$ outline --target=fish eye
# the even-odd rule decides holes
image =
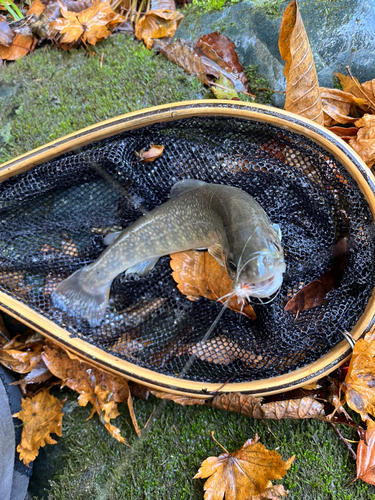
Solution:
[[[230,270],[230,271],[235,272],[237,271],[237,267],[233,261],[228,261],[228,266]]]

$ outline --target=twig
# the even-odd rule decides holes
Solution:
[[[348,450],[351,454],[356,462],[357,456],[350,444],[344,437],[340,432],[336,425],[334,423],[330,422],[329,422],[333,429],[336,434],[339,438],[344,444],[347,448]]]
[[[371,104],[374,110],[375,110],[375,105],[370,98],[366,93],[362,87],[353,76],[350,70],[349,66],[347,66],[345,67],[350,77],[353,81],[360,91]]]

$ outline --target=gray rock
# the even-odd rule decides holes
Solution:
[[[319,80],[320,86],[333,87],[333,72],[346,73],[345,66],[349,65],[352,71],[361,82],[375,78],[375,0],[299,0],[299,7],[313,53]],[[278,47],[278,40],[282,15],[289,2],[279,2],[275,0],[244,0],[218,11],[200,14],[198,8],[191,8],[181,23],[175,37],[194,41],[200,36],[216,30],[234,41],[242,66],[257,65],[259,73],[268,80],[270,87],[276,90],[286,90],[286,81],[283,72],[284,66]],[[274,105],[283,106],[283,95],[274,94]],[[270,5],[277,6],[270,15]]]

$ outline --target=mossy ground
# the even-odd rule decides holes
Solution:
[[[61,395],[56,387],[53,392],[61,398],[68,396],[63,425],[63,436],[56,445],[44,447],[35,463],[30,489],[33,498],[51,500],[141,500],[146,499],[203,500],[203,481],[192,479],[206,456],[220,454],[221,450],[210,438],[211,429],[227,449],[234,450],[257,433],[268,449],[278,448],[285,460],[294,454],[296,458],[283,483],[290,489],[289,500],[366,500],[375,498],[375,489],[359,481],[346,486],[355,476],[355,465],[347,450],[327,424],[315,421],[286,421],[262,423],[243,416],[206,407],[183,407],[151,397],[148,401],[135,400],[135,410],[140,426],[144,426],[152,413],[150,422],[140,438],[136,436],[125,404],[120,406],[121,415],[114,421],[132,448],[120,444],[109,435],[96,416],[86,423],[91,409],[78,407],[77,394],[64,388]],[[124,36],[115,36],[95,48],[96,55],[89,55],[85,49],[65,53],[47,45],[18,62],[2,68],[0,75],[0,163],[68,133],[97,122],[129,111],[167,102],[212,96],[195,78],[189,76],[160,56],[155,56],[140,44]],[[356,439],[355,431],[344,429],[347,438]],[[100,70],[100,60],[103,53],[103,64]]]

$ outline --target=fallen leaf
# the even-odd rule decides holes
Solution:
[[[68,10],[60,3],[60,11],[63,17],[57,19],[50,24],[50,27],[60,33],[59,41],[63,44],[70,44],[79,42],[81,40],[86,43],[93,45],[109,36],[113,28],[118,24],[124,23],[126,19],[112,10],[109,3],[105,1],[95,0],[91,7],[77,13]]]
[[[375,417],[375,393],[374,389],[375,385],[375,330],[370,331],[372,332],[367,333],[363,339],[359,339],[355,344],[352,355],[348,371],[342,386],[346,401],[350,408],[360,414],[363,421],[372,423],[371,417]]]
[[[333,127],[328,127],[328,131],[329,130],[338,136],[346,142],[348,143],[350,139],[355,139],[357,135],[358,131],[358,127],[349,127],[331,126]]]
[[[190,300],[194,301],[202,297],[212,300],[219,301],[222,303],[226,302],[225,296],[232,291],[232,282],[224,268],[207,252],[203,252],[193,250],[189,251],[176,253],[171,255],[170,265],[173,271],[172,276],[174,280],[178,283],[177,288]],[[227,307],[252,319],[256,319],[256,315],[252,307],[248,305],[239,304],[236,297],[232,297],[228,302]]]
[[[343,238],[338,241],[333,250],[333,257],[332,264],[327,273],[323,274],[318,280],[315,280],[305,286],[300,290],[289,300],[284,309],[293,313],[296,318],[301,312],[327,303],[326,296],[330,290],[337,289],[341,282],[344,271],[346,258],[347,242],[347,238]]]
[[[183,406],[200,405],[206,405],[206,400],[198,398],[188,397],[161,391],[158,391],[151,388],[150,393],[160,399],[164,399],[171,400],[178,404]]]
[[[324,124],[326,127],[330,127],[336,124],[344,124],[353,123],[358,119],[358,115],[356,111],[357,107],[361,107],[361,105],[365,104],[365,100],[354,96],[350,93],[338,89],[320,88],[320,92],[324,115]]]
[[[349,75],[345,75],[338,73],[334,74],[340,79],[340,83],[343,87],[343,92],[348,92],[357,97],[365,100],[365,104],[361,107],[366,111],[370,111],[375,112],[375,79],[360,84],[357,78],[353,77]]]
[[[232,82],[226,78],[223,74],[220,73],[220,77],[217,81],[217,86],[212,86],[211,89],[218,99],[241,100],[240,99],[236,91],[232,85]]]
[[[370,484],[375,485],[375,424],[373,423],[369,425],[369,426],[366,432],[366,440],[360,439],[357,450],[357,475],[356,479],[361,479],[361,480]]]
[[[288,495],[289,491],[284,489],[283,485],[274,485],[273,487],[271,482],[270,485],[262,494],[253,496],[245,500],[279,500],[280,498],[284,498]]]
[[[29,334],[18,335],[5,344],[0,349],[0,363],[11,370],[23,374],[31,372],[41,360],[41,354],[43,347],[44,340],[38,333],[33,332]]]
[[[140,150],[139,152],[135,151],[135,155],[138,159],[139,160],[145,163],[151,162],[162,156],[164,150],[164,146],[162,145],[157,145],[151,144],[150,149],[146,151],[145,149]]]
[[[16,33],[10,46],[6,46],[4,45],[0,45],[0,56],[2,59],[11,61],[19,59],[23,57],[31,50],[34,40],[32,36],[24,36]]]
[[[314,62],[308,39],[298,7],[297,2],[293,1],[287,6],[282,19],[279,38],[279,48],[282,59],[286,61],[284,71],[287,81],[285,110],[295,113],[310,119],[322,125],[324,120],[318,80]]]
[[[206,74],[219,78],[221,74],[227,79],[231,81],[236,91],[243,92],[249,92],[249,87],[248,80],[239,61],[238,55],[235,50],[235,44],[227,37],[216,32],[202,36],[194,46],[195,51],[201,58]]]
[[[28,15],[36,14],[38,16],[45,10],[46,6],[40,1],[42,0],[34,0],[34,1],[27,12],[27,16]]]
[[[11,46],[15,35],[14,31],[10,28],[9,23],[5,21],[0,21],[0,47],[1,45],[7,47]]]
[[[168,37],[173,37],[177,29],[179,23],[184,16],[178,11],[171,12],[167,10],[158,9],[160,10],[150,10],[135,24],[135,35],[138,40],[143,40],[147,48],[151,50],[153,43],[153,39]]]
[[[283,400],[270,402],[266,403],[262,403],[262,398],[240,393],[226,393],[215,396],[210,403],[216,408],[223,409],[227,411],[236,412],[257,419],[269,419],[273,420],[290,419],[303,419],[307,418],[322,419],[326,418],[324,404],[310,396],[298,399]]]
[[[190,42],[180,39],[167,43],[165,41],[161,40],[155,42],[153,48],[161,53],[175,64],[181,67],[189,74],[195,74],[201,82],[208,85],[207,75],[201,59]]]
[[[61,401],[55,397],[49,394],[48,388],[39,392],[32,398],[21,399],[22,410],[12,416],[17,417],[23,422],[21,441],[17,448],[20,455],[20,460],[22,460],[26,466],[37,457],[40,448],[48,444],[55,444],[56,442],[51,436],[51,434],[56,434],[61,437],[62,435],[62,419],[64,415],[62,410],[65,400]]]
[[[30,28],[34,36],[35,36],[41,39],[52,39],[57,32],[51,28],[50,24],[54,21],[59,18],[60,14],[60,3],[54,1],[47,4],[45,9],[38,15],[34,14],[30,21]],[[78,2],[73,2],[78,4]]]
[[[365,114],[361,119],[355,122],[355,126],[359,128],[358,133],[356,138],[349,140],[349,145],[357,152],[368,167],[372,167],[375,162],[375,115]]]
[[[34,368],[22,378],[11,385],[19,385],[23,394],[26,395],[27,385],[40,384],[46,382],[53,377],[52,373],[48,369],[42,359],[36,364]]]
[[[76,391],[80,394],[78,401],[80,406],[86,406],[89,401],[93,406],[89,419],[96,413],[103,424],[115,439],[123,443],[127,442],[121,435],[119,430],[110,424],[110,420],[118,416],[117,403],[127,401],[129,409],[133,422],[135,422],[135,418],[132,405],[129,401],[130,391],[126,380],[122,378],[101,370],[91,365],[76,358],[71,359],[63,349],[54,345],[46,344],[42,354],[42,358],[51,373],[62,380],[63,384]],[[135,431],[139,432],[138,425]]]
[[[294,456],[285,462],[277,452],[269,450],[259,442],[259,437],[256,435],[254,439],[247,440],[242,447],[232,453],[227,452],[217,457],[210,457],[204,461],[194,479],[199,478],[210,478],[204,483],[205,494],[204,496],[205,500],[221,500],[225,494],[225,499],[242,500],[252,499],[256,495],[261,495],[268,489],[270,481],[283,478],[290,467],[295,457]]]

